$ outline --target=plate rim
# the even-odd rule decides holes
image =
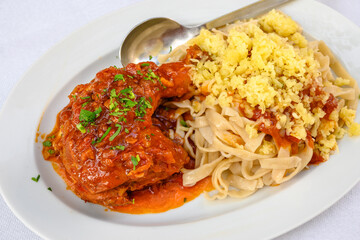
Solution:
[[[106,19],[114,15],[136,7],[143,4],[145,2],[155,2],[151,0],[146,0],[141,2],[136,3],[111,12],[86,24],[68,35],[49,49],[38,59],[29,67],[17,82],[14,87],[9,94],[2,107],[0,113],[0,123],[3,119],[3,115],[5,115],[6,106],[9,104],[10,99],[14,96],[18,89],[20,85],[26,81],[26,76],[31,72],[33,68],[46,58],[55,49],[76,34],[84,29],[88,28],[97,22],[101,20]],[[275,234],[270,237],[275,237],[280,235],[303,224],[321,213],[327,209],[340,199],[354,187],[360,180],[360,175],[357,180],[351,184],[335,199],[329,202],[326,206],[314,213],[306,219],[305,219],[294,226],[285,229],[280,233]],[[20,220],[30,229],[37,234],[44,238],[48,237],[44,235],[29,222],[23,218],[21,214],[8,200],[6,195],[4,195],[3,187],[3,183],[0,182],[0,192],[4,199],[7,205],[16,216]],[[359,29],[360,28],[345,17],[336,11],[326,6],[321,3],[310,0],[307,0],[303,2],[314,3],[321,5],[329,10],[334,12],[344,18]],[[161,0],[157,1],[160,2]]]

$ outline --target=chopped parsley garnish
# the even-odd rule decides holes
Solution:
[[[72,96],[76,102],[77,96],[76,95],[72,95]]]
[[[94,112],[83,109],[81,109],[79,117],[79,120],[85,122],[91,122],[95,120],[95,116],[96,116]]]
[[[124,107],[129,108],[131,108],[137,105],[138,103],[135,101],[133,101],[127,98],[121,98],[120,101],[124,103]]]
[[[84,103],[83,102],[82,107],[84,107],[91,102],[88,102],[90,101]]]
[[[117,127],[118,127],[118,128],[114,134],[109,138],[109,141],[113,141],[118,134],[120,133],[122,126],[118,124],[114,125]]]
[[[124,131],[126,132],[124,133],[129,133],[129,131],[126,127]]]
[[[115,98],[119,96],[116,94],[116,90],[114,89],[113,88],[110,92],[110,97],[111,97]]]
[[[107,88],[104,88],[103,91],[104,94],[107,90]]]
[[[85,133],[86,131],[85,127],[81,124],[83,123],[78,123],[76,126],[78,130],[80,130],[81,133]]]
[[[40,178],[40,174],[38,174],[38,176],[36,178],[34,177],[31,178],[33,181],[38,182]]]
[[[150,71],[150,77],[155,78],[160,78],[152,71]]]
[[[135,111],[135,115],[138,117],[144,117],[144,116],[146,113],[146,109],[148,108],[152,108],[152,107],[149,101],[146,100],[145,97],[141,97],[138,102],[137,107],[137,109]]]
[[[114,102],[114,98],[111,98],[109,106],[109,108],[111,111],[118,108],[116,107],[119,105],[115,100]]]
[[[140,70],[137,70],[137,74],[139,75],[143,75]]]
[[[141,67],[149,66],[151,64],[147,63],[143,63],[142,65],[141,63]],[[150,54],[149,58],[151,61],[152,56]],[[150,57],[151,57],[151,58],[150,59]]]
[[[180,119],[180,124],[185,127],[188,127],[187,123],[185,122],[187,121],[181,120]]]
[[[136,119],[133,121],[139,121],[144,122],[146,120],[144,119]]]
[[[114,76],[114,81],[121,81],[119,80],[125,81],[123,74],[118,74]]]
[[[102,111],[102,109],[99,105],[99,109],[98,107],[94,112],[96,116],[96,117],[100,117],[99,116]]]
[[[93,143],[99,143],[108,135],[111,130],[111,127],[108,127],[108,128],[104,134],[102,135],[100,139],[95,142],[93,140]]]
[[[131,160],[133,164],[134,167],[133,168],[134,171],[136,166],[137,166],[140,161],[140,159],[139,155],[136,155],[136,157],[132,156],[131,155]]]
[[[121,116],[120,118],[119,116],[119,121],[125,122],[126,124],[127,121],[125,117]]]
[[[117,145],[119,146],[114,146],[109,149],[114,150],[116,149],[119,150],[124,150],[125,148],[125,146],[121,145]]]
[[[187,200],[187,198],[184,198],[184,204]]]
[[[55,135],[51,135],[53,136],[48,136],[48,139],[52,139],[55,138]]]
[[[131,87],[127,87],[129,88],[126,88],[120,91],[121,94],[126,96],[127,94],[128,96],[128,98],[133,99],[135,98],[135,94],[133,92],[133,88]]]
[[[151,133],[151,136],[155,136],[155,134],[153,133]]]
[[[133,88],[130,87],[126,88],[120,91],[123,95],[130,93],[132,90],[132,89]]]
[[[146,134],[146,139],[149,140],[151,139],[150,135]]]
[[[52,191],[52,188],[50,187],[46,188],[50,191]]]
[[[151,60],[153,58],[152,55],[149,55],[149,60]]]
[[[172,50],[172,46],[170,46],[169,54],[170,53],[171,53],[173,49]]]
[[[50,154],[54,154],[56,152],[52,149],[49,149],[48,152]]]
[[[150,103],[154,102],[153,101],[151,97],[149,97]]]
[[[133,197],[132,201],[132,204],[135,204],[135,199]]]
[[[51,147],[52,146],[52,142],[47,140],[48,141],[44,141],[43,144],[43,146],[47,147]]]
[[[129,75],[126,76],[132,79],[135,78],[133,76]]]
[[[94,112],[83,109],[82,108],[80,112],[79,119],[80,121],[85,123],[86,124],[93,122],[100,114],[102,112],[102,108],[100,106],[99,108],[94,111]]]
[[[89,99],[90,97],[91,96],[88,96],[84,97],[79,97],[82,99]]]
[[[112,112],[114,113],[110,113],[108,114],[114,116],[118,117],[124,114],[124,112]]]

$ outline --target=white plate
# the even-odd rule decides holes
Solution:
[[[278,187],[267,188],[244,200],[228,200],[213,202],[208,202],[201,197],[179,208],[161,214],[141,215],[130,215],[106,211],[101,206],[85,203],[65,188],[63,181],[53,170],[50,163],[44,161],[41,155],[41,144],[34,141],[37,127],[42,117],[40,132],[47,133],[53,128],[56,115],[68,102],[67,96],[76,85],[90,81],[98,71],[111,65],[119,65],[119,61],[116,57],[119,45],[127,32],[136,24],[146,19],[159,16],[170,17],[184,24],[197,24],[211,19],[253,2],[232,0],[213,1],[210,5],[208,0],[183,0],[175,1],[156,0],[144,2],[122,9],[98,20],[77,31],[48,52],[28,71],[9,97],[3,109],[0,119],[0,151],[2,155],[0,162],[0,188],[4,199],[17,216],[31,229],[42,237],[52,239],[139,239],[144,236],[150,239],[169,238],[173,239],[228,238],[259,239],[275,237],[307,221],[320,213],[338,200],[360,180],[360,162],[355,156],[360,156],[359,138],[346,138],[339,143],[340,153],[331,157],[329,161],[299,174],[295,179]],[[329,8],[317,2],[308,0],[294,2],[281,9],[302,25],[305,31],[316,38],[324,40],[341,60],[355,78],[360,80],[360,42],[360,29],[348,20]],[[42,176],[38,183],[31,181],[38,173]],[[52,188],[53,192],[47,191],[48,187]]]

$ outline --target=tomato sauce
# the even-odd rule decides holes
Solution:
[[[163,183],[153,185],[142,190],[136,191],[131,193],[130,198],[133,199],[133,204],[129,204],[117,207],[110,207],[110,209],[121,212],[126,213],[136,214],[153,213],[158,213],[163,212],[179,207],[188,202],[194,199],[198,196],[205,191],[211,191],[213,188],[211,183],[211,179],[212,178],[208,177],[200,181],[195,185],[191,187],[184,187],[182,184],[182,174],[176,174],[168,180]]]
[[[290,135],[286,135],[286,134],[281,135],[280,130],[276,127],[277,121],[277,120],[274,114],[270,112],[266,111],[263,114],[262,112],[259,108],[255,108],[253,115],[251,119],[255,121],[261,117],[268,120],[270,124],[269,126],[266,126],[265,123],[261,123],[257,129],[269,135],[271,135],[274,140],[276,145],[279,147],[289,148],[289,146],[291,150],[291,154],[295,154],[298,153],[298,146],[301,140],[297,138]],[[311,136],[309,132],[308,135],[311,139]]]
[[[326,161],[319,153],[315,152],[314,151],[311,161],[310,160],[309,164],[319,164]]]
[[[85,201],[99,204],[116,211],[139,214],[161,212],[180,206],[185,202],[193,199],[204,191],[212,188],[208,180],[204,180],[192,187],[187,188],[182,186],[181,168],[194,166],[193,162],[181,145],[181,139],[168,139],[168,131],[176,126],[173,112],[160,108],[156,110],[165,99],[180,98],[189,93],[191,82],[188,72],[189,68],[182,62],[169,63],[158,66],[151,62],[135,64],[130,64],[124,68],[111,67],[103,70],[96,74],[96,78],[87,84],[78,85],[69,96],[70,102],[57,116],[57,122],[52,132],[46,138],[47,143],[43,148],[43,155],[45,159],[51,161],[58,174],[64,179],[69,189]]]

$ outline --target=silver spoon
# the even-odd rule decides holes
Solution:
[[[238,20],[242,20],[252,18],[260,15],[272,10],[272,9],[292,0],[262,0],[255,3],[220,17],[204,24],[192,27],[184,26],[168,18],[152,18],[138,25],[128,34],[119,50],[119,57],[120,55],[122,65],[125,66],[130,63],[136,63],[150,60],[158,64],[157,55],[166,54],[177,47],[183,44],[192,38],[199,34],[201,28],[211,29],[220,27],[228,23]]]

